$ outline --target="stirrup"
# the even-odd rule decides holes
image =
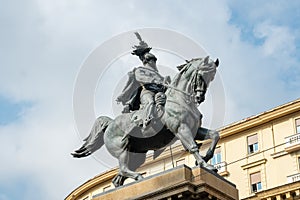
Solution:
[[[146,128],[151,122],[154,118],[155,117],[150,117],[146,119],[143,121],[143,128]]]

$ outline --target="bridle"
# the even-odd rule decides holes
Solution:
[[[185,99],[188,104],[192,102],[195,102],[199,104],[196,100],[195,98],[197,98],[197,93],[202,93],[206,91],[206,84],[204,80],[200,74],[199,71],[201,69],[197,68],[197,71],[195,73],[194,77],[193,77],[191,82],[192,86],[192,91],[195,91],[191,94],[186,92],[173,86],[165,84],[163,84],[164,87],[169,88],[171,89],[179,92],[185,96]],[[201,83],[205,84],[204,87],[205,89],[203,90],[200,85]],[[171,93],[171,91],[168,92]]]

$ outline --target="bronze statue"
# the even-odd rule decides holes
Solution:
[[[164,78],[160,75],[156,65],[157,58],[150,52],[151,48],[142,39],[140,35],[136,31],[136,35],[140,42],[139,45],[134,46],[134,50],[131,54],[138,56],[144,65],[137,68],[135,68],[130,72],[128,74],[128,81],[121,94],[117,98],[117,102],[121,102],[124,106],[122,113],[127,113],[131,111],[138,110],[143,110],[142,116],[136,116],[135,122],[144,128],[150,123],[153,118],[162,116],[163,109],[163,105],[165,102],[165,97],[164,93],[167,88],[163,85],[170,83],[170,77],[168,76]]]
[[[128,109],[122,114],[113,119],[103,116],[97,118],[91,131],[81,148],[71,154],[75,157],[86,157],[105,145],[110,154],[119,160],[119,172],[113,180],[113,184],[117,187],[123,185],[126,178],[132,178],[136,180],[143,179],[142,175],[134,171],[145,161],[147,151],[152,150],[158,151],[168,145],[174,138],[180,140],[185,149],[194,155],[198,166],[211,170],[216,170],[213,166],[207,163],[213,156],[213,152],[219,139],[219,134],[216,130],[211,130],[201,127],[201,120],[202,116],[197,106],[204,101],[206,91],[210,83],[214,78],[219,63],[218,58],[215,62],[208,57],[193,59],[178,67],[180,71],[174,78],[169,85],[165,84],[162,77],[153,69],[154,76],[147,76],[145,78],[153,77],[154,87],[163,87],[167,88],[164,96],[164,88],[152,90],[147,81],[128,82],[127,86],[118,100],[122,102]],[[144,50],[137,48],[140,59],[149,62],[155,63],[154,55],[149,53],[151,49],[141,41],[140,45],[144,45]],[[211,144],[204,157],[200,156],[196,140],[205,140],[212,139]],[[135,120],[145,116],[150,117],[151,124],[146,129],[140,126]],[[130,84],[136,84],[136,90],[130,92],[140,101],[132,100],[126,91]],[[137,78],[145,66],[128,74]],[[152,112],[153,106],[158,114],[159,112],[161,117],[147,116]],[[147,69],[146,73],[152,73],[152,71]],[[144,94],[148,97],[143,99]],[[141,118],[147,122],[148,119]],[[142,89],[138,89],[142,84]],[[123,95],[128,95],[126,99]],[[147,103],[142,102],[147,100]]]

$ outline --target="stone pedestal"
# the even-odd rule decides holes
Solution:
[[[238,200],[238,191],[234,185],[217,174],[201,168],[194,168],[192,169],[184,165],[172,169],[146,178],[140,181],[131,183],[121,187],[94,196],[93,200],[122,200],[126,199],[135,200],[156,200],[160,199],[167,200],[187,200],[200,199],[207,200],[205,199]]]

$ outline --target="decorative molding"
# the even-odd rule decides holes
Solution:
[[[287,115],[296,112],[300,110],[300,99],[298,99],[294,101],[277,107],[270,110],[251,117],[242,120],[231,124],[220,129],[219,128],[221,138],[225,138],[226,137],[249,129],[263,124]]]
[[[288,154],[286,151],[279,151],[281,152],[277,152],[269,155],[274,159],[279,158],[279,157],[284,156]]]
[[[241,166],[242,169],[245,170],[259,165],[264,164],[267,162],[267,158],[266,160],[265,158],[254,162],[249,163]]]
[[[296,199],[300,198],[300,189],[299,191],[300,186],[300,182],[293,182],[295,183],[290,183],[266,190],[258,191],[260,192],[255,193],[255,195],[242,199],[243,200],[255,200],[259,199],[262,200],[266,200],[277,199],[277,198],[277,196],[282,197],[280,196],[285,195],[286,197],[286,199],[290,199],[293,197]],[[282,199],[280,198],[278,198],[278,199]]]
[[[229,175],[230,173],[227,171],[222,171],[224,172],[220,172],[219,175],[224,177]]]
[[[66,200],[74,200],[78,198],[79,196],[88,191],[92,188],[99,184],[112,179],[117,173],[118,169],[116,168],[113,169],[108,171],[107,171],[87,181],[70,193],[65,199]]]
[[[300,145],[299,144],[294,146],[286,148],[285,147],[285,151],[289,153],[291,153],[299,150],[300,149]]]

